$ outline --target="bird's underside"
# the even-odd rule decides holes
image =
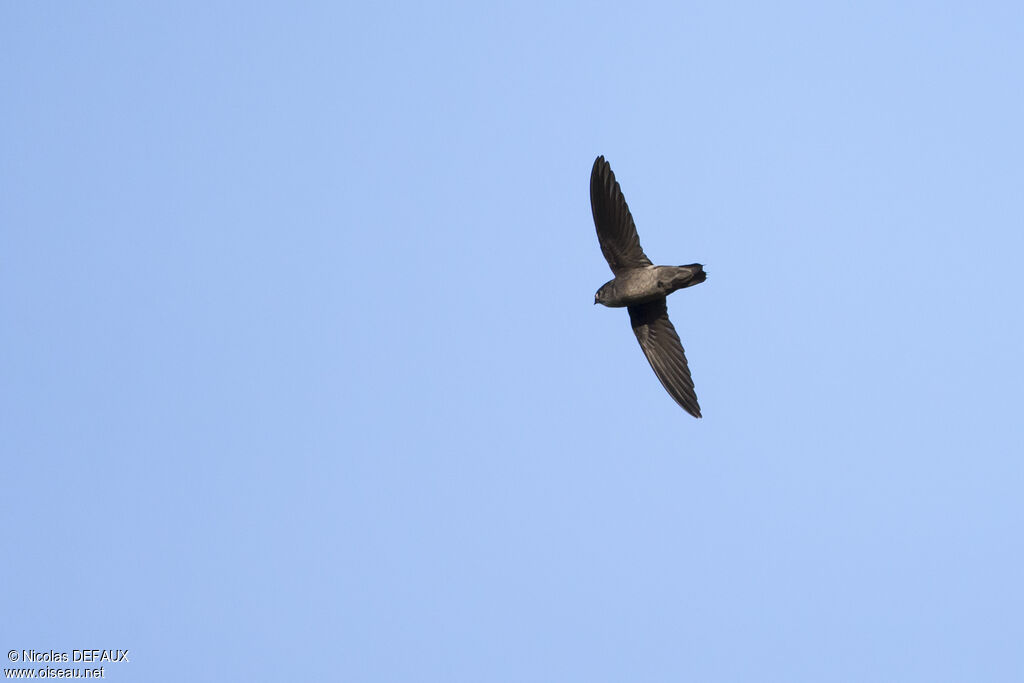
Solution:
[[[610,166],[603,156],[598,156],[593,166],[590,191],[593,215],[601,249],[615,277],[596,292],[595,303],[613,307],[627,306],[632,328],[649,363],[664,387],[676,402],[694,417],[702,417],[682,344],[668,316],[666,296],[671,292],[703,282],[706,276],[700,263],[683,266],[654,266],[644,253],[630,211]]]
[[[701,264],[691,264],[684,266],[648,266],[623,270],[611,281],[602,286],[598,302],[609,307],[621,307],[646,303],[660,299],[677,290],[703,282],[706,277]]]

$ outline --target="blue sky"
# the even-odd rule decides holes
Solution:
[[[1024,678],[1024,536],[1020,261],[1024,248],[1024,11],[1019,3],[296,3],[5,3],[0,11],[0,187],[0,445],[3,461],[0,646],[7,650],[131,649],[131,664],[108,665],[108,680],[571,681],[1018,681]],[[705,264],[708,282],[670,297],[669,310],[686,348],[705,419],[692,420],[666,394],[642,357],[624,311],[592,306],[593,292],[610,277],[593,232],[588,175],[598,153],[610,159],[653,261]]]

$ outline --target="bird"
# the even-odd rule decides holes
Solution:
[[[601,286],[595,294],[594,303],[613,308],[627,307],[632,328],[647,359],[664,388],[683,409],[696,418],[701,418],[701,413],[684,350],[679,337],[668,316],[667,296],[675,291],[702,283],[707,278],[703,266],[697,263],[680,266],[654,266],[642,249],[632,215],[610,165],[603,156],[598,156],[593,165],[590,183],[591,206],[600,248],[614,275],[613,279]]]

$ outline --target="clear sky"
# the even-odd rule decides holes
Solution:
[[[0,650],[129,649],[131,662],[106,666],[110,681],[908,681],[1024,681],[1024,383],[1021,263],[1024,256],[1024,6],[1019,3],[439,3],[5,2],[0,9],[0,446],[3,466]],[[598,248],[588,199],[589,170],[598,153],[611,161],[653,261],[705,264],[707,283],[671,295],[668,308],[686,348],[705,419],[689,418],[659,386],[621,311],[592,305],[594,291],[611,276]]]

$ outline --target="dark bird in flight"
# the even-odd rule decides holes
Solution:
[[[591,206],[601,249],[615,277],[596,292],[594,301],[608,307],[627,307],[633,330],[652,368],[666,390],[681,407],[696,418],[702,417],[682,344],[668,316],[666,299],[671,292],[705,282],[706,275],[701,264],[678,266],[654,266],[644,253],[628,206],[608,162],[600,155],[593,166],[590,184]]]

